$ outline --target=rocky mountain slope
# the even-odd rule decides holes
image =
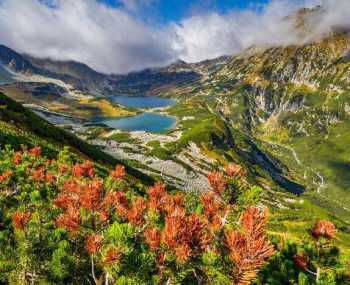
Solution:
[[[205,166],[193,153],[204,155],[212,167],[220,168],[225,160],[236,161],[248,168],[250,178],[267,189],[266,203],[282,211],[286,208],[286,216],[291,208],[299,208],[302,212],[313,207],[320,208],[346,222],[350,221],[349,196],[350,176],[350,152],[347,147],[350,142],[350,89],[350,41],[347,33],[339,29],[321,39],[309,41],[294,45],[269,48],[250,48],[241,54],[195,64],[189,64],[180,61],[165,68],[153,69],[122,75],[105,75],[92,70],[88,66],[79,63],[37,59],[18,54],[4,47],[0,48],[0,59],[4,76],[13,75],[21,83],[21,75],[33,80],[40,76],[41,82],[50,77],[50,83],[79,92],[83,96],[87,94],[110,95],[156,95],[177,98],[177,104],[163,111],[178,117],[178,125],[175,133],[165,137],[167,141],[153,139],[146,142],[141,146],[137,140],[129,139],[128,134],[123,134],[128,140],[126,148],[132,154],[127,157],[135,157],[134,153],[136,148],[141,158],[136,166],[153,175],[144,157],[152,156],[157,157],[152,162],[157,168],[157,175],[163,174],[162,168],[174,167],[183,170],[190,169],[196,179],[205,175]],[[297,29],[306,34],[310,28],[305,20],[310,14],[322,11],[318,8],[314,10],[304,10],[296,15]],[[302,205],[287,202],[297,198],[312,204]],[[117,154],[126,157],[119,146]],[[186,181],[176,181],[184,188]],[[170,174],[166,180],[175,179]],[[103,140],[107,134],[102,130]],[[117,142],[121,136],[115,135]]]
[[[119,94],[134,96],[137,95],[144,95],[160,87],[168,85],[174,86],[192,82],[199,79],[201,75],[186,64],[182,64],[181,71],[177,64],[175,69],[173,65],[168,67],[155,69],[149,69],[124,75],[103,74],[92,69],[88,66],[82,63],[71,61],[57,61],[50,59],[41,59],[32,57],[24,54],[20,54],[4,45],[0,45],[0,61],[2,68],[11,73],[17,74],[17,77],[25,76],[27,81],[38,81],[39,76],[41,82],[56,80],[61,81],[80,92],[84,92],[98,96],[105,96]]]
[[[332,200],[334,213],[340,213],[349,219],[349,185],[350,154],[347,147],[349,143],[349,121],[350,41],[347,34],[336,32],[316,42],[290,46],[264,49],[252,48],[241,54],[230,58],[227,62],[205,77],[190,89],[175,89],[170,94],[179,94],[187,103],[196,101],[204,104],[224,122],[233,134],[242,132],[259,147],[260,154],[255,154],[255,160],[259,161],[262,168],[269,169],[262,161],[264,154],[268,154],[278,160],[284,167],[286,175],[296,183],[303,186],[307,193],[317,200]],[[236,144],[233,138],[232,147]],[[273,178],[273,173],[269,171]]]

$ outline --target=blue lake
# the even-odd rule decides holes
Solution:
[[[158,133],[164,132],[170,129],[175,126],[176,122],[176,117],[164,115],[157,113],[147,112],[146,112],[130,117],[117,118],[109,117],[100,117],[92,119],[89,123],[101,123],[115,129],[118,129],[128,131],[142,131]],[[137,97],[119,96],[115,96],[110,98],[114,102],[124,106],[136,108],[156,108],[165,107],[176,103],[176,101],[172,99],[168,99],[157,97]]]
[[[1,76],[1,73],[0,76],[0,85],[11,83],[11,80],[5,78]]]
[[[13,81],[7,80],[0,78],[0,85],[5,85],[6,84],[13,83]]]
[[[110,118],[112,117],[104,118],[94,118],[90,123],[102,123],[112,128],[117,129],[128,131],[140,131],[153,132],[158,133],[166,131],[172,128],[176,123],[176,117],[163,115],[155,113],[149,113],[145,112],[132,117],[116,118]]]
[[[175,104],[176,102],[175,100],[171,99],[156,97],[139,97],[119,96],[115,96],[110,99],[114,102],[124,106],[136,108],[157,108],[169,106]]]

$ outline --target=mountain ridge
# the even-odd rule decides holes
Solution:
[[[220,240],[217,251],[210,248],[199,259],[198,273],[211,273],[207,281],[198,278],[197,268],[186,267],[181,281],[169,278],[167,284],[232,284],[233,278],[223,282],[219,263],[234,263],[236,259],[225,253],[223,262],[218,262],[217,255],[229,240],[240,245],[245,232],[242,227],[227,239],[228,228],[224,228],[228,221],[234,229],[239,221],[245,220],[251,231],[256,219],[231,215],[250,204],[256,205],[256,212],[269,213],[266,230],[277,251],[268,264],[261,272],[256,284],[316,284],[317,274],[321,274],[322,284],[346,284],[346,266],[350,256],[350,38],[346,32],[333,32],[319,40],[265,48],[252,47],[239,54],[193,64],[179,61],[163,68],[141,70],[126,75],[104,75],[79,62],[57,62],[49,59],[35,59],[8,51],[3,62],[5,68],[3,73],[6,78],[6,69],[14,73],[15,83],[1,85],[6,94],[0,93],[0,147],[10,143],[16,150],[7,149],[4,151],[12,169],[16,171],[14,182],[21,173],[33,175],[16,166],[16,152],[22,144],[43,146],[43,152],[53,148],[48,143],[56,145],[55,151],[66,143],[74,153],[85,156],[108,168],[111,164],[123,163],[129,173],[138,178],[136,183],[151,184],[154,181],[162,181],[176,191],[179,190],[173,201],[164,196],[165,186],[159,182],[147,190],[142,185],[126,193],[120,178],[125,175],[123,168],[116,168],[104,182],[96,176],[89,189],[65,182],[60,198],[79,204],[71,196],[82,195],[82,204],[90,204],[82,211],[79,206],[74,213],[60,200],[48,205],[63,218],[68,217],[67,230],[75,229],[75,217],[91,218],[92,224],[79,236],[67,234],[64,229],[54,229],[55,237],[66,242],[44,261],[58,272],[68,263],[61,261],[62,251],[71,256],[70,246],[80,253],[74,263],[85,270],[81,280],[97,268],[96,273],[105,278],[107,284],[112,279],[125,283],[124,269],[119,269],[119,262],[130,261],[129,275],[136,270],[135,284],[157,284],[167,280],[151,279],[147,272],[145,282],[139,282],[140,267],[151,262],[149,267],[153,273],[155,262],[159,262],[162,271],[151,277],[156,278],[164,272],[164,263],[176,272],[185,263],[177,264],[176,257],[188,258],[199,249],[200,240],[206,241],[205,235],[191,243],[191,250],[177,247],[174,252],[158,255],[164,247],[164,237],[182,231],[178,227],[166,228],[161,235],[159,230],[180,212],[179,221],[187,220],[187,212],[195,219],[190,228],[202,228],[209,220],[215,221],[208,233],[220,229]],[[176,117],[176,126],[161,134],[108,128],[105,124],[69,123],[66,131],[48,123],[12,99],[32,100],[34,96],[39,105],[40,101],[48,105],[58,102],[62,104],[69,96],[76,101],[88,99],[95,103],[107,104],[113,95],[158,96],[175,99],[175,104],[162,108],[132,110],[136,112],[155,112]],[[91,204],[85,201],[102,201],[102,192],[95,195],[92,191],[101,187],[115,186],[109,200],[95,207],[96,213],[85,215]],[[71,175],[82,180],[82,186],[93,176],[86,169],[91,170],[91,163],[72,165]],[[232,206],[222,208],[223,216],[213,219],[220,209],[216,202],[226,199],[233,202]],[[46,197],[46,190],[28,194],[28,204],[39,201],[35,197]],[[145,230],[144,235],[135,236],[127,222],[133,221],[137,228],[142,220],[142,229],[137,230],[138,234]],[[77,272],[67,267],[68,277],[57,274],[57,280],[69,280]],[[320,250],[324,244],[327,252],[322,255],[326,265],[319,269]],[[171,208],[170,215],[160,221],[160,214],[170,205],[178,208]],[[95,233],[90,240],[87,238],[85,248],[92,254],[89,256],[83,251],[85,235]],[[29,178],[35,185],[40,166],[32,170],[34,179]],[[304,10],[296,17],[302,17],[319,11]],[[93,108],[91,105],[73,105],[73,109]],[[109,250],[113,250],[112,263],[106,263]],[[20,96],[15,92],[22,88],[31,91]],[[14,240],[17,238],[18,229],[24,228],[19,222],[14,232]],[[46,278],[45,266],[36,271]],[[5,221],[12,233],[10,217],[8,214]],[[328,232],[324,240],[319,240],[320,232]],[[147,241],[134,256],[135,247]],[[42,179],[45,188],[52,177]],[[110,238],[112,243],[105,248],[105,238]],[[50,229],[56,224],[52,220],[46,223]],[[10,176],[4,172],[0,177],[4,181]],[[94,232],[91,229],[97,225],[103,229]],[[87,199],[84,193],[91,193],[93,199]],[[28,228],[38,220],[35,215]],[[228,174],[233,180],[222,180]],[[106,116],[114,119],[119,116],[108,114]],[[126,196],[133,205],[129,209]],[[157,199],[145,200],[143,195]],[[256,185],[246,190],[245,185]],[[34,76],[30,70],[39,70]],[[201,200],[201,206],[192,201]],[[185,201],[181,197],[189,196],[190,199]],[[10,64],[17,57],[18,63]],[[225,192],[226,185],[232,192]],[[10,206],[17,210],[17,203]],[[127,249],[120,252],[121,245]],[[66,177],[56,172],[59,178]],[[107,204],[107,210],[100,206]],[[210,219],[204,217],[210,212]],[[21,155],[28,156],[26,150]],[[142,250],[150,248],[150,253]]]
[[[45,59],[35,58],[29,55],[24,54],[20,54],[2,44],[0,47],[0,62],[5,66],[14,72],[26,75],[38,75],[50,78],[62,80],[82,92],[86,92],[101,96],[106,96],[117,93],[125,93],[134,96],[143,96],[162,85],[166,84],[175,85],[193,81],[200,79],[200,74],[194,71],[184,62],[181,65],[186,68],[180,71],[174,70],[174,64],[164,68],[150,68],[137,72],[131,72],[127,74],[104,74],[94,70],[86,64],[75,61],[59,61],[47,58]]]

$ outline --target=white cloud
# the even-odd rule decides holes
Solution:
[[[128,10],[133,11],[137,11],[140,9],[145,8],[143,7],[148,6],[157,0],[119,0],[120,3]]]
[[[162,27],[149,25],[138,19],[136,15],[141,9],[134,8],[149,4],[157,0],[122,0],[125,8],[114,8],[103,5],[95,0],[7,0],[0,0],[0,41],[21,52],[25,52],[40,57],[50,57],[56,59],[82,61],[101,71],[122,73],[149,67],[166,65],[178,58],[193,62],[228,54],[236,54],[253,45],[260,46],[285,45],[317,39],[335,27],[350,28],[350,0],[296,0],[292,1],[282,0],[273,0],[268,4],[257,9],[252,8],[242,11],[230,11],[223,15],[213,12],[188,17],[177,23],[173,23]],[[312,32],[306,36],[296,32],[291,22],[286,21],[285,17],[303,6],[313,6],[320,3],[324,6],[323,12],[311,17],[307,26]],[[43,1],[49,2],[54,5],[44,5]]]
[[[36,0],[2,0],[0,8],[0,36],[1,42],[21,52],[29,53],[35,56],[66,60],[70,59],[84,62],[99,70],[107,72],[126,72],[151,66],[158,66],[166,64],[173,60],[175,55],[171,47],[170,35],[161,29],[154,29],[138,21],[123,10],[109,7],[98,3],[94,0],[57,0],[54,7],[49,7]]]
[[[310,40],[323,36],[335,30],[350,30],[350,16],[349,18],[350,10],[350,0],[319,0],[320,4],[324,8],[318,16],[311,17],[309,24],[313,32],[310,36]]]
[[[174,26],[179,39],[175,43],[175,50],[178,50],[183,60],[188,61],[199,61],[224,55],[236,54],[241,52],[251,46],[265,47],[286,45],[302,43],[318,40],[322,37],[339,28],[346,29],[350,29],[350,0],[308,0],[302,1],[273,0],[259,9],[250,9],[243,11],[232,11],[224,15],[213,13],[191,17],[182,21],[180,24]],[[290,15],[294,15],[302,7],[313,8],[320,4],[323,8],[316,13],[312,13],[307,18],[305,29],[308,33],[302,33],[295,28],[295,21],[285,19]]]

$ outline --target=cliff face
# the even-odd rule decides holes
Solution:
[[[347,36],[343,34],[335,34],[319,42],[298,46],[280,47],[263,50],[251,49],[239,56],[233,58],[208,80],[211,89],[218,90],[218,95],[232,97],[233,102],[238,103],[239,99],[243,101],[245,106],[244,111],[247,120],[254,124],[249,124],[250,130],[254,127],[269,120],[269,118],[279,116],[287,112],[296,112],[310,105],[310,97],[306,94],[321,93],[344,95],[349,89],[350,76],[349,69],[350,64],[349,53],[350,42]],[[225,83],[232,82],[222,88]],[[338,110],[344,110],[344,106]]]

